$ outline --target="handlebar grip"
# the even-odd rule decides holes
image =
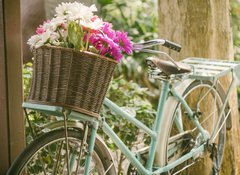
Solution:
[[[163,45],[164,46],[168,48],[172,49],[178,52],[182,51],[181,50],[181,45],[175,43],[167,40],[166,39]]]

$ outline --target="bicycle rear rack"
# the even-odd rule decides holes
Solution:
[[[236,62],[224,60],[213,60],[201,58],[188,58],[181,61],[191,66],[193,68],[193,72],[187,75],[186,78],[196,79],[201,81],[202,80],[209,80],[213,82],[215,84],[218,80],[219,78],[228,74],[232,75],[231,76],[231,79],[227,88],[225,91],[225,95],[223,105],[219,116],[221,116],[216,126],[210,139],[209,143],[213,142],[223,126],[224,125],[219,122],[223,120],[224,120],[223,124],[227,120],[230,115],[231,110],[225,109],[228,104],[228,102],[230,95],[231,90],[235,87],[235,82],[237,82],[239,86],[240,74],[240,62],[234,61]],[[228,122],[228,124],[231,125],[231,121]]]
[[[235,62],[224,60],[213,60],[201,58],[197,58],[191,57],[193,58],[187,58],[181,61],[191,66],[193,68],[193,72],[190,74],[189,74],[188,78],[196,79],[201,80],[210,80],[214,81],[223,76],[231,72],[234,72],[235,74],[239,74],[240,70],[240,62]],[[237,76],[240,78],[240,75]]]

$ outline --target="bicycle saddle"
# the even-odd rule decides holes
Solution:
[[[180,69],[177,68],[176,65],[174,65],[171,61],[161,60],[159,58],[155,57],[150,57],[146,59],[148,65],[150,65],[150,66],[159,68],[161,71],[167,75],[178,74],[188,73],[192,71],[191,67],[188,65],[181,62],[176,62],[176,63]]]

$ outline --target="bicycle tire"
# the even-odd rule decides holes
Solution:
[[[24,150],[14,162],[8,171],[7,175],[11,175],[30,174],[67,174],[65,162],[60,162],[61,164],[57,163],[60,165],[58,170],[53,173],[53,169],[52,162],[49,163],[50,160],[59,159],[59,157],[51,157],[54,151],[56,155],[60,156],[60,160],[62,160],[61,157],[65,150],[60,149],[60,152],[58,149],[58,154],[56,154],[55,147],[59,146],[58,143],[63,144],[65,140],[65,133],[64,129],[57,129],[59,130],[54,130],[44,134],[39,137],[35,140],[28,146]],[[92,156],[91,167],[93,163],[97,168],[93,174],[104,174],[115,175],[116,173],[115,168],[112,161],[108,155],[104,155],[103,148],[98,139],[96,139],[94,149]],[[75,144],[79,145],[81,142],[83,136],[83,132],[75,131],[77,130],[68,129],[69,153],[69,155],[75,151],[77,147],[71,147]],[[80,169],[77,174],[82,174],[84,168]],[[44,164],[45,168],[41,168],[41,164],[45,163]],[[40,162],[40,167],[36,164]],[[77,172],[73,172],[70,174],[74,174]],[[54,150],[49,151],[50,148]],[[76,163],[73,165],[76,167]],[[62,168],[61,173],[60,168]],[[38,157],[41,155],[41,158]],[[79,153],[79,148],[78,151]]]
[[[188,120],[186,115],[181,107],[181,103],[174,98],[175,97],[170,97],[170,99],[166,105],[171,105],[171,110],[169,110],[163,118],[161,129],[159,137],[158,154],[158,163],[160,166],[164,166],[173,161],[184,155],[193,149],[197,142],[197,139],[199,139],[199,133],[196,132],[196,134],[192,132],[187,133],[188,129],[190,132],[191,130],[195,132],[192,127]],[[188,161],[176,167],[170,171],[164,174],[172,174],[176,173],[185,175],[192,174],[198,175],[203,174],[217,174],[219,169],[222,162],[224,152],[226,137],[226,123],[224,123],[222,128],[218,135],[217,140],[217,155],[212,162],[208,157],[208,155],[206,155],[195,164],[183,170],[183,168],[195,162],[196,160],[192,161]],[[195,91],[198,89],[206,92],[205,88],[210,91],[209,95],[211,94],[215,94],[214,99],[219,109],[222,104],[225,97],[223,95],[217,88],[217,86],[213,87],[212,82],[208,81],[196,81],[191,82],[189,86],[183,90],[183,98],[188,99],[190,93]],[[170,138],[174,138],[174,133],[176,137],[180,129],[183,128],[181,132],[185,131],[184,137],[182,137],[182,141],[179,147],[180,152],[170,153],[170,144],[172,144]],[[205,127],[205,129],[209,129],[209,135],[211,136],[211,132],[214,127],[210,128],[210,123],[212,122],[208,119],[214,118],[214,117],[204,119],[208,112],[204,111],[199,111],[199,119]],[[177,126],[175,120],[178,115],[175,113],[180,113],[182,119],[182,123],[184,126]],[[193,103],[201,98],[201,101],[203,101],[205,97],[204,98],[199,95],[195,94],[195,98],[191,98],[192,102]],[[207,163],[212,163],[209,169],[203,166]],[[202,108],[205,110],[206,105],[203,103],[198,106],[203,106]],[[206,100],[213,101],[210,97],[207,97]],[[215,109],[213,105],[214,113],[220,111]],[[192,109],[197,106],[192,105],[189,107]],[[179,138],[175,144],[181,140]],[[190,144],[193,140],[195,144]],[[177,157],[176,153],[180,154]],[[217,113],[218,118],[219,117],[219,113]],[[192,135],[186,135],[190,133]],[[188,138],[189,142],[186,142]],[[215,117],[217,116],[214,114]]]

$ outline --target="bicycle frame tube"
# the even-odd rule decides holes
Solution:
[[[105,98],[103,103],[113,111],[117,114],[124,118],[135,125],[136,126],[140,129],[141,129],[151,136],[151,137],[156,138],[156,133],[141,122],[122,109],[117,105],[110,100],[106,98]]]
[[[169,81],[163,81],[161,90],[161,94],[160,96],[158,105],[157,114],[154,124],[153,130],[158,134],[159,134],[160,130],[160,122],[162,115],[163,117],[163,112],[164,106],[166,102],[168,94],[170,89],[169,88]],[[153,163],[155,155],[157,143],[157,139],[153,138],[152,137],[149,152],[149,158],[146,166],[148,170],[152,170]]]
[[[98,127],[96,127],[92,126],[91,128],[91,132],[89,144],[88,151],[86,158],[85,165],[84,175],[89,175],[90,165],[92,153],[93,153],[95,140]]]

